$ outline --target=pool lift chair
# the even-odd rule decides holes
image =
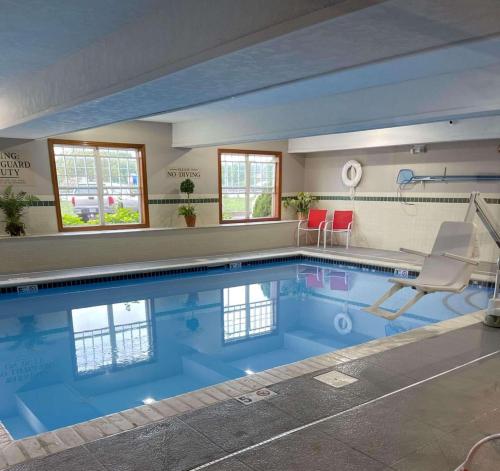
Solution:
[[[500,238],[498,226],[491,214],[484,200],[479,193],[472,193],[464,222],[446,221],[442,223],[432,250],[430,254],[408,249],[399,249],[403,252],[418,255],[425,259],[419,276],[415,279],[388,279],[394,285],[372,305],[362,310],[390,320],[394,320],[403,314],[420,299],[427,294],[440,291],[458,293],[462,291],[468,286],[473,269],[479,262],[474,257],[475,235],[476,231],[473,220],[476,213],[500,249]],[[489,303],[484,322],[488,325],[500,327],[500,300],[497,296],[498,291],[500,262],[499,258],[497,269],[495,292]],[[406,287],[410,287],[416,290],[416,294],[408,302],[395,312],[384,309],[380,306],[397,292]]]

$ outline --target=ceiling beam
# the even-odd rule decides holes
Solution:
[[[244,142],[302,137],[376,129],[477,116],[500,114],[500,64],[489,67],[405,81],[395,84],[384,85],[333,95],[319,97],[287,104],[249,110],[245,112],[223,114],[219,117],[173,123],[173,145],[177,147],[196,147],[231,144]]]
[[[225,97],[227,93],[239,93],[248,91],[249,87],[266,86],[278,77],[247,72],[248,80],[242,83],[234,73],[242,73],[242,63],[247,64],[255,46],[291,33],[384,1],[380,0],[272,0],[216,0],[167,0],[153,12],[144,16],[40,71],[0,86],[0,137],[39,137],[82,129],[178,108]],[[232,67],[232,87],[224,78]],[[220,87],[212,86],[218,79]],[[262,81],[251,82],[260,76]]]
[[[281,85],[310,77],[481,37],[499,32],[500,2],[489,0],[420,0],[414,3],[403,0],[257,0],[250,2],[246,0],[168,0],[164,7],[126,27],[120,29],[46,69],[3,87],[0,93],[0,136],[18,138],[38,138],[190,107]]]
[[[500,116],[485,117],[446,121],[379,129],[290,139],[288,143],[288,153],[313,153],[320,152],[409,145],[454,142],[470,140],[500,139]]]

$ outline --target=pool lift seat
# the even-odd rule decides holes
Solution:
[[[394,278],[387,280],[394,284],[389,290],[372,305],[362,310],[390,320],[394,320],[403,314],[419,300],[427,294],[440,291],[458,293],[462,291],[468,286],[474,266],[478,265],[478,261],[473,258],[476,232],[475,227],[468,212],[465,222],[445,221],[441,225],[431,253],[429,254],[414,250],[406,249],[399,249],[403,252],[420,256],[425,259],[420,273],[416,279],[398,279]],[[381,305],[397,292],[406,287],[410,287],[416,290],[416,294],[405,304],[395,312],[381,308]]]

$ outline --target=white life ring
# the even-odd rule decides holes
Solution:
[[[351,333],[353,325],[352,326],[352,321],[349,315],[345,313],[341,312],[336,315],[334,319],[334,326],[337,332],[342,335],[346,335],[350,333]]]
[[[347,187],[354,188],[358,185],[361,179],[362,175],[362,168],[360,163],[354,160],[350,160],[343,166],[342,173],[342,181]]]

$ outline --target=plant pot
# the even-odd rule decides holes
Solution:
[[[307,218],[307,213],[305,212],[297,212],[297,216],[298,220],[306,220]]]
[[[25,235],[25,233],[24,224],[20,223],[8,223],[6,226],[6,232],[12,237],[17,237]]]
[[[196,223],[196,215],[186,215],[185,218],[186,226],[189,227],[195,227]]]

